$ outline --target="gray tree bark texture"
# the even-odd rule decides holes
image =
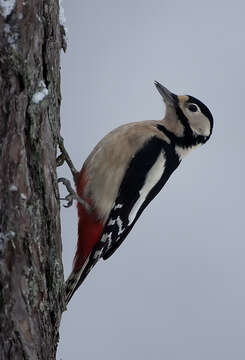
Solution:
[[[60,126],[60,51],[64,43],[64,29],[59,20],[59,0],[0,0],[0,360],[16,359],[45,360],[55,359],[62,308],[63,269],[61,255],[61,243],[59,209],[59,195],[56,171],[56,152]]]

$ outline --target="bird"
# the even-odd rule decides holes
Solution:
[[[65,304],[67,305],[74,293],[82,283],[99,259],[108,259],[118,248],[126,238],[144,210],[160,191],[187,154],[195,148],[206,143],[212,134],[213,126],[213,117],[207,106],[195,97],[188,95],[175,95],[160,83],[156,81],[154,83],[165,104],[165,117],[161,120],[151,120],[141,121],[125,124],[113,130],[102,139],[94,148],[84,163],[80,172],[76,171],[64,147],[59,147],[73,174],[76,190],[78,218],[78,236],[76,252],[74,258],[72,271],[65,284]],[[70,195],[75,195],[74,190]]]

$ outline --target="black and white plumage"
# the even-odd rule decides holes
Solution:
[[[78,244],[72,272],[66,283],[66,302],[68,302],[75,291],[83,281],[91,269],[101,257],[106,260],[112,255],[124,240],[145,208],[159,192],[187,153],[194,148],[204,143],[210,138],[213,127],[213,118],[208,108],[199,100],[191,96],[178,96],[172,93],[159,83],[155,82],[156,87],[161,94],[166,105],[166,113],[164,119],[160,121],[144,121],[124,125],[114,130],[102,139],[90,154],[77,178],[76,184],[78,195],[89,203],[91,207],[90,212],[83,208],[82,204],[78,203],[78,214],[79,218],[78,231]]]

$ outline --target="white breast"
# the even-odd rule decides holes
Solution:
[[[129,222],[128,226],[129,225],[133,222],[140,208],[144,202],[147,196],[152,189],[158,182],[161,178],[163,174],[165,167],[165,157],[163,153],[164,152],[161,152],[158,157],[156,161],[148,173],[146,177],[145,182],[143,186],[140,190],[139,193],[139,197],[135,204],[134,205],[130,213],[128,218]]]

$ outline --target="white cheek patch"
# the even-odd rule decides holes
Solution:
[[[211,127],[209,119],[203,114],[199,106],[195,103],[194,105],[198,108],[198,112],[193,112],[189,110],[189,109],[182,105],[180,105],[180,107],[183,113],[186,117],[193,132],[197,135],[208,136],[210,135]]]
[[[206,137],[210,135],[210,124],[206,122],[205,123],[197,122],[197,123],[193,125],[194,124],[190,124],[191,127],[195,134],[199,135],[206,136]]]
[[[189,120],[190,126],[192,129],[197,135],[208,136],[210,135],[210,123],[208,119],[203,115],[196,118],[193,115],[193,120],[191,117]]]
[[[139,192],[139,197],[135,204],[134,205],[128,217],[129,225],[133,222],[140,208],[144,202],[147,196],[152,189],[158,182],[161,178],[164,172],[165,166],[165,158],[163,152],[161,152],[158,157],[156,161],[148,173],[146,177],[145,182],[143,186]]]
[[[202,131],[202,135],[205,136],[209,136],[210,135],[211,127],[209,122],[205,128],[198,129],[201,131]]]

